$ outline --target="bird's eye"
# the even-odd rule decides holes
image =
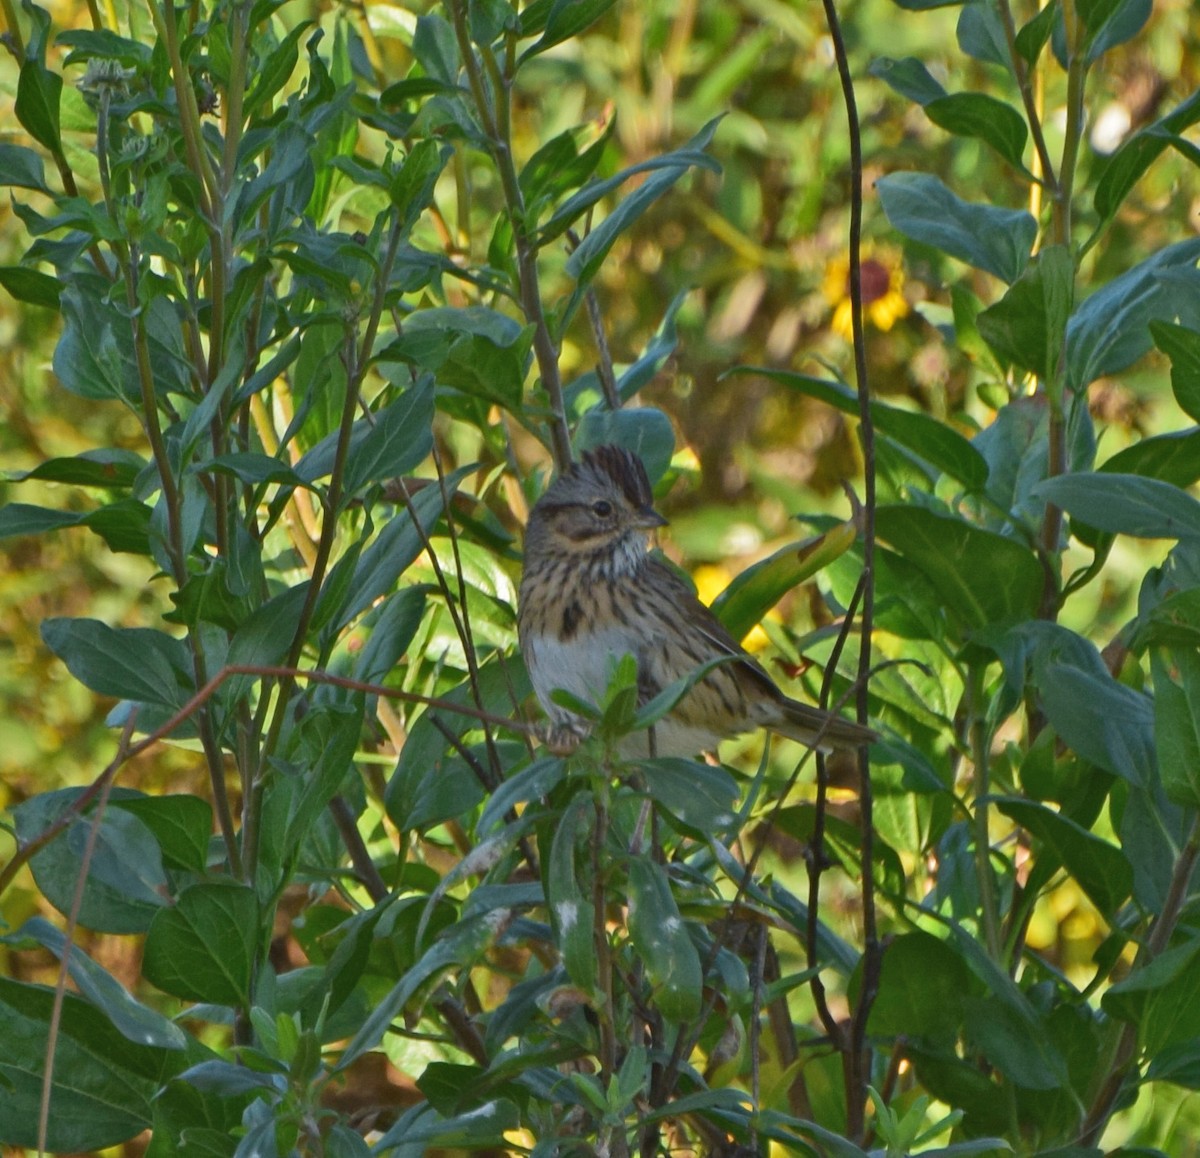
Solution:
[[[612,504],[606,500],[599,500],[593,503],[592,508],[594,514],[601,518],[606,518],[610,517],[613,511]]]

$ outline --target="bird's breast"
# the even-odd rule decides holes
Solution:
[[[594,705],[602,701],[618,662],[626,654],[638,655],[638,641],[632,632],[613,627],[593,631],[580,630],[568,635],[555,632],[530,632],[522,641],[526,664],[534,690],[546,711],[552,715],[563,715],[563,709],[553,703],[550,697],[553,690],[562,689]]]

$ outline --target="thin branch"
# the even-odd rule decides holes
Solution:
[[[847,116],[850,167],[849,281],[854,354],[865,481],[863,524],[864,543],[862,620],[857,687],[858,719],[865,723],[868,712],[874,601],[876,482],[875,469],[874,427],[870,410],[870,395],[863,320],[861,253],[863,205],[863,165],[861,133],[855,93],[846,47],[834,0],[822,0],[834,52]],[[864,950],[861,991],[852,1019],[848,1077],[852,1088],[847,1089],[848,1135],[862,1138],[869,1065],[865,1026],[881,980],[882,953],[878,935],[873,860],[873,798],[867,746],[859,748],[863,929]]]

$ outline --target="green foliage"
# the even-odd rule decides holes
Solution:
[[[1200,800],[1200,457],[1200,242],[1183,236],[1179,175],[1194,175],[1200,90],[1159,111],[1166,88],[1196,89],[1172,9],[1143,0],[1037,5],[875,0],[846,12],[873,189],[861,275],[870,381],[850,383],[839,257],[855,170],[817,8],[548,0],[325,8],[272,1],[63,12],[11,7],[3,84],[15,138],[0,145],[0,181],[11,194],[0,275],[8,299],[5,545],[6,739],[32,729],[57,756],[16,748],[0,900],[13,976],[1,978],[0,1143],[92,1152],[149,1132],[149,1154],[698,1153],[1095,1153],[1118,1136],[1145,1152],[1179,1143],[1162,1122],[1199,1082],[1194,882]],[[826,702],[863,700],[883,734],[863,768],[749,740],[727,748],[728,765],[619,757],[619,739],[662,719],[703,670],[639,704],[635,665],[619,662],[589,740],[569,758],[539,751],[514,632],[518,529],[551,464],[612,440],[641,453],[690,560],[719,559],[750,529],[755,557],[712,604],[739,639],[763,623],[788,673]],[[1131,72],[1176,68],[1111,146],[1093,130]],[[862,468],[868,505],[835,511],[831,482]],[[392,1103],[369,1082],[382,1055],[406,1086]],[[803,542],[786,523],[797,508],[817,512]]]

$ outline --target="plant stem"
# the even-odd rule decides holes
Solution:
[[[558,351],[542,306],[537,260],[538,246],[528,229],[526,209],[513,158],[510,128],[510,79],[501,73],[489,51],[485,54],[496,103],[494,111],[489,101],[478,59],[470,39],[467,17],[462,0],[447,0],[470,90],[499,175],[512,227],[517,259],[520,305],[533,329],[533,348],[543,386],[548,396],[551,411],[550,442],[556,468],[562,472],[572,461],[569,429],[558,361]]]
[[[973,816],[975,861],[980,898],[980,917],[985,947],[993,961],[1002,964],[1002,947],[997,897],[992,873],[989,822],[990,809],[988,801],[990,774],[987,725],[981,711],[983,670],[977,663],[968,667],[966,693],[970,750],[972,754],[974,802]]]

